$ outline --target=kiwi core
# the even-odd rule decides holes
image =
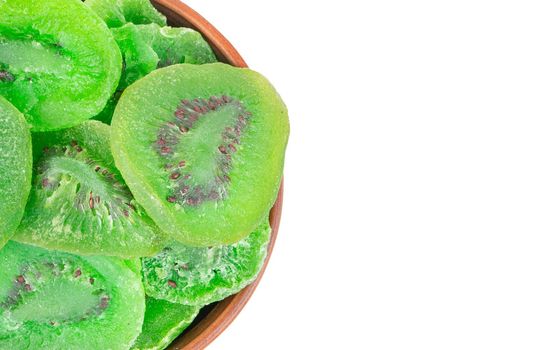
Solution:
[[[227,197],[230,180],[229,174],[232,167],[232,158],[241,145],[241,136],[253,116],[238,99],[225,95],[191,100],[182,100],[170,121],[160,127],[156,140],[153,146],[156,152],[164,161],[164,171],[169,184],[169,193],[166,200],[170,203],[195,207],[206,201],[218,201]]]
[[[0,82],[12,82],[20,77],[29,80],[39,77],[40,75],[57,76],[67,75],[73,68],[73,63],[68,55],[64,53],[60,43],[49,43],[32,40],[9,40],[0,36]]]
[[[52,199],[65,195],[69,198],[73,198],[75,208],[81,211],[91,211],[95,214],[110,216],[114,218],[123,216],[127,217],[135,208],[131,203],[131,195],[127,187],[118,181],[113,173],[89,158],[84,150],[74,139],[69,145],[61,147],[46,147],[43,151],[45,157],[38,167],[37,180],[45,196]]]
[[[7,299],[1,302],[0,306],[8,311],[10,320],[18,325],[30,321],[49,325],[53,327],[68,323],[81,321],[91,317],[96,317],[100,315],[109,307],[110,299],[103,285],[101,276],[94,271],[82,267],[71,261],[49,261],[45,262],[34,262],[24,267],[20,274],[14,277]]]

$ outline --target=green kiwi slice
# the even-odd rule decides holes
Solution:
[[[2,126],[0,130],[0,169],[2,169],[2,180],[0,180],[0,247],[1,249],[15,231],[21,220],[29,193],[31,186],[32,162],[32,152],[30,131],[23,115],[12,105],[5,98],[0,97],[0,125]]]
[[[235,68],[225,64],[215,63],[202,65],[179,64],[156,70],[130,86],[123,94],[115,111],[112,123],[112,149],[116,164],[137,200],[162,230],[178,241],[191,246],[207,246],[236,243],[253,231],[267,214],[275,201],[281,180],[289,127],[287,109],[272,85],[260,74],[248,69]]]
[[[83,255],[96,255],[117,256],[126,258],[152,255],[162,248],[162,237],[157,228],[141,207],[137,204],[116,168],[109,147],[110,127],[97,121],[88,121],[77,127],[63,131],[34,134],[35,175],[31,192],[23,219],[14,237],[17,241],[50,249],[60,250]]]
[[[78,0],[2,0],[0,4],[0,93],[23,113],[32,127],[32,131],[48,131],[74,126],[98,114],[104,107],[117,85],[120,77],[122,64],[120,51],[111,33],[102,20]]]
[[[163,350],[190,325],[197,315],[200,309],[200,307],[177,304],[162,300],[151,298],[146,298],[146,309],[144,322],[142,331],[131,350]]]
[[[167,25],[165,16],[156,10],[148,0],[86,0],[85,4],[93,11],[111,28],[120,27],[127,23],[142,24],[146,24],[155,23],[162,26]]]
[[[118,89],[123,89],[157,68],[164,67],[179,63],[203,64],[216,62],[216,58],[211,48],[203,38],[200,33],[189,28],[183,28],[161,27],[154,23],[146,25],[137,25],[130,23],[122,27],[112,29],[113,34],[121,50],[124,61],[124,68]]]
[[[118,88],[116,92],[102,112],[93,118],[110,124],[116,105],[124,89],[153,70],[179,63],[202,64],[216,62],[216,58],[210,46],[203,38],[200,33],[188,28],[161,27],[155,23],[143,25],[137,25],[129,23],[120,28],[112,28],[113,34],[122,52],[124,67]]]
[[[40,349],[57,350],[74,349],[109,349],[114,350],[129,349],[141,331],[145,310],[145,296],[140,278],[120,259],[104,257],[83,257],[60,252],[50,251],[10,241],[0,252],[0,334],[0,348],[13,350]]]
[[[271,231],[268,221],[264,221],[253,234],[233,245],[204,248],[191,247],[175,242],[169,245],[160,253],[153,258],[142,258],[143,272],[143,279],[147,295],[172,302],[188,305],[204,305],[224,299],[228,296],[236,293],[255,280],[262,267],[265,260]]]

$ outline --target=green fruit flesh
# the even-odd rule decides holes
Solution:
[[[122,52],[124,60],[124,70],[118,89],[122,89],[159,67],[164,67],[180,63],[203,64],[217,62],[212,50],[200,33],[188,28],[181,28],[161,27],[157,24],[137,25],[131,23],[119,28],[111,29]]]
[[[113,119],[112,148],[116,163],[132,192],[161,229],[175,239],[188,245],[205,246],[234,243],[246,236],[258,226],[275,201],[282,175],[284,156],[289,130],[287,110],[276,91],[264,77],[253,71],[218,63],[202,65],[176,65],[154,71],[128,88],[121,97]]]
[[[16,106],[25,116],[34,131],[54,130],[74,126],[92,117],[100,112],[115,89],[121,73],[121,54],[109,30],[101,20],[78,0],[5,0],[0,2],[0,93]]]
[[[258,229],[242,241],[232,245],[207,248],[198,248],[185,246],[179,243],[173,243],[167,247],[155,257],[142,259],[143,269],[143,276],[146,293],[152,297],[186,305],[204,305],[221,300],[228,296],[236,293],[255,280],[262,267],[266,257],[271,230],[267,221],[260,225]]]
[[[0,125],[2,126],[0,130],[0,169],[2,169],[2,180],[0,180],[0,250],[15,231],[21,220],[30,190],[31,184],[32,162],[32,155],[31,138],[29,129],[22,114],[12,105],[0,96]]]
[[[152,298],[147,298],[146,303],[146,312],[142,332],[133,346],[131,350],[163,350],[190,325],[197,315],[199,311],[199,307],[176,304],[165,301]]]
[[[155,23],[162,26],[167,25],[165,16],[157,11],[148,0],[86,0],[85,4],[93,11],[111,28],[120,27],[127,23],[142,24],[146,24]]]
[[[69,254],[44,250],[10,241],[0,252],[0,338],[1,348],[14,350],[33,349],[63,350],[68,349],[129,349],[141,331],[145,309],[145,299],[141,281],[137,275],[120,259],[101,257],[81,257]]]
[[[97,121],[88,121],[78,127],[59,132],[35,134],[34,154],[36,159],[35,176],[31,193],[22,222],[14,237],[17,241],[46,248],[60,250],[83,255],[97,255],[116,256],[128,258],[152,255],[162,247],[162,240],[157,228],[135,201],[114,165],[109,147],[110,127]]]

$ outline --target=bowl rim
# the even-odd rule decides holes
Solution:
[[[269,214],[270,225],[272,229],[271,238],[265,263],[255,281],[238,293],[227,298],[215,304],[205,317],[173,341],[167,349],[172,350],[194,350],[203,349],[223,333],[239,314],[250,299],[260,282],[270,259],[277,237],[282,213],[284,181],[282,179],[276,201]],[[209,42],[219,60],[234,66],[244,68],[248,67],[246,62],[232,44],[216,28],[197,12],[180,0],[151,0],[152,4],[171,21],[176,18],[175,26],[182,26],[194,29],[201,33],[205,40]]]

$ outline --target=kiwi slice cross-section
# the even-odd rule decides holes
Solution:
[[[190,325],[197,315],[200,309],[200,306],[187,306],[147,297],[146,302],[146,309],[144,322],[142,332],[131,349],[134,350],[163,350]]]
[[[2,177],[0,181],[0,250],[14,232],[22,217],[31,186],[32,162],[32,153],[30,132],[24,117],[17,109],[6,100],[0,96],[0,166]]]
[[[0,334],[0,348],[15,350],[39,349],[58,350],[74,349],[89,350],[105,349],[116,350],[129,349],[141,331],[145,310],[145,296],[140,278],[120,259],[104,257],[82,257],[65,253],[51,251],[10,241],[0,252]]]
[[[32,127],[32,131],[48,131],[74,126],[98,114],[103,108],[117,86],[120,77],[122,64],[120,51],[111,33],[102,20],[78,0],[1,0],[0,5],[0,95],[4,96],[23,113]]]
[[[146,25],[137,25],[130,23],[122,27],[111,29],[121,50],[124,61],[124,68],[118,89],[123,89],[155,69],[180,63],[203,64],[216,62],[216,58],[210,46],[203,38],[199,32],[189,28],[183,28],[161,27],[155,23]]]
[[[225,64],[215,63],[202,65],[179,64],[156,70],[132,85],[124,92],[115,111],[112,123],[112,150],[117,165],[135,197],[162,230],[174,239],[191,246],[210,246],[235,243],[253,231],[267,214],[275,201],[281,180],[289,127],[287,109],[272,85],[260,74],[248,69],[235,68]]]
[[[166,18],[152,6],[149,0],[85,0],[85,4],[101,18],[111,28],[120,27],[127,23],[142,24],[146,24],[155,23],[162,26],[166,26]]]
[[[188,305],[206,305],[223,299],[238,292],[253,281],[259,273],[265,260],[271,231],[268,221],[264,221],[257,230],[241,241],[232,245],[203,248],[190,247],[174,242],[166,247],[162,252],[154,257],[142,259],[144,284],[147,295],[172,302]]]
[[[110,127],[97,121],[88,121],[77,127],[63,131],[34,134],[35,173],[31,192],[22,222],[14,237],[17,241],[46,248],[60,250],[83,255],[97,255],[116,256],[128,258],[152,255],[162,249],[162,236],[159,230],[136,202],[116,168],[109,147]]]

